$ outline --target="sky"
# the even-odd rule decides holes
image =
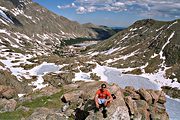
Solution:
[[[87,23],[92,23],[98,25],[103,25],[111,27],[127,27],[134,23],[135,21],[143,19],[149,19],[149,18],[158,20],[167,21],[178,19],[180,19],[180,0],[34,0],[32,1],[36,2],[45,7],[51,11],[61,16],[63,16],[71,20],[76,21],[82,24]]]

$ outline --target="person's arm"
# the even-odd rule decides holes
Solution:
[[[110,92],[108,91],[107,90],[107,95],[108,97],[107,102],[112,102],[113,99]]]
[[[99,108],[98,97],[98,92],[96,92],[95,96],[94,100],[95,98],[95,103],[97,108]]]

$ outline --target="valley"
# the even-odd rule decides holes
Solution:
[[[125,93],[127,85],[133,87],[133,94],[137,93],[141,95],[138,99],[130,98],[137,102],[141,101],[144,106],[148,107],[145,115],[139,110],[142,106],[138,107],[138,115],[124,111],[125,115],[133,117],[145,118],[154,117],[160,119],[165,118],[167,119],[178,120],[179,116],[179,107],[174,107],[180,105],[180,41],[179,43],[180,18],[173,21],[159,21],[152,19],[139,20],[127,28],[115,29],[108,27],[95,25],[90,23],[82,24],[70,20],[62,16],[57,15],[36,3],[29,0],[2,0],[0,3],[0,118],[7,119],[35,119],[40,113],[36,114],[39,109],[46,112],[58,115],[67,120],[74,119],[75,109],[79,106],[86,107],[80,104],[86,102],[90,99],[85,95],[86,100],[81,101],[77,104],[73,103],[69,106],[67,111],[60,110],[68,105],[61,100],[62,95],[70,93],[76,96],[76,91],[87,91],[83,84],[88,85],[95,89],[102,81],[110,85],[112,90],[117,89],[121,92],[119,94],[123,107],[127,110],[132,111],[126,106],[127,102]],[[140,93],[141,87],[147,93],[151,94],[150,89],[156,92],[155,96],[150,95],[155,102],[149,103],[145,96]],[[115,103],[111,112],[112,116],[108,119],[119,118],[113,116],[113,110],[115,113],[116,107]],[[159,112],[156,116],[154,110],[157,106]],[[89,89],[88,93],[91,98],[92,94]],[[114,82],[117,86],[113,88]],[[77,97],[82,97],[78,93]],[[82,87],[80,90],[77,86]],[[163,93],[159,93],[162,89]],[[141,117],[137,116],[141,113]],[[103,116],[97,116],[101,118]]]

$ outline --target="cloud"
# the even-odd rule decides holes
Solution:
[[[154,16],[158,15],[161,16],[177,17],[180,16],[180,0],[76,0],[72,3],[64,6],[59,6],[57,7],[61,9],[74,8],[78,14],[82,14],[87,13],[99,11],[107,11],[116,12],[127,11],[131,12],[145,16]]]
[[[76,11],[78,14],[82,14],[87,12],[86,8],[81,6],[77,8]]]
[[[77,6],[76,7],[75,3],[73,3],[66,5],[62,6],[58,5],[57,7],[60,9],[72,8],[76,8]]]

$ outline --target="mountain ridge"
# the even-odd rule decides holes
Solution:
[[[91,28],[87,28],[77,22],[73,21],[71,21],[68,19],[62,16],[57,15],[54,13],[41,6],[37,3],[32,2],[32,0],[20,0],[22,1],[16,0],[2,0],[0,3],[0,9],[1,13],[0,16],[0,20],[1,24],[0,27],[2,30],[0,33],[1,34],[2,44],[6,46],[13,44],[14,46],[18,46],[21,50],[26,48],[27,47],[31,46],[31,48],[29,48],[29,52],[33,52],[32,51],[31,49],[35,49],[39,51],[42,47],[41,51],[46,50],[44,51],[49,52],[53,50],[57,45],[61,45],[61,42],[64,40],[79,38],[84,38],[101,39],[101,36],[99,37],[100,34],[92,29]]]
[[[97,52],[95,58],[102,60],[102,64],[105,64],[112,67],[123,68],[128,68],[129,66],[133,70],[128,72],[130,73],[140,74],[145,73],[157,73],[163,71],[167,79],[173,79],[174,82],[180,82],[179,70],[178,67],[180,63],[179,42],[178,38],[180,37],[178,33],[180,26],[180,21],[179,19],[172,21],[165,22],[161,21],[158,21],[150,19],[142,20],[136,22],[125,30],[119,32],[113,36],[106,40],[93,46],[89,51],[90,53]]]

